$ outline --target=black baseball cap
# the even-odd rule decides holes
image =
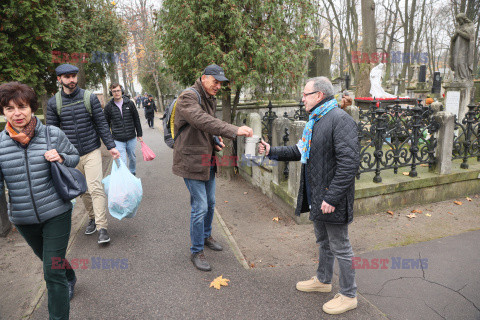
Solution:
[[[216,80],[221,81],[230,81],[225,77],[224,72],[224,70],[219,66],[215,64],[213,64],[206,67],[203,73],[205,75],[212,75]]]

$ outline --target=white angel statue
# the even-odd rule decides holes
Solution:
[[[384,71],[384,65],[385,64],[381,63],[380,64],[373,68],[370,73],[370,80],[371,84],[370,93],[372,97],[377,98],[396,98],[396,96],[385,92],[381,85]]]

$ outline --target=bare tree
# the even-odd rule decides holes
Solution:
[[[374,54],[376,54],[376,38],[375,15],[375,4],[373,0],[361,0],[362,24],[362,50],[364,54],[367,53],[370,57]],[[373,62],[369,60],[367,61],[363,61],[360,65],[358,80],[357,85],[356,95],[362,97],[366,97],[370,96],[370,83],[369,78],[370,72],[373,67]]]

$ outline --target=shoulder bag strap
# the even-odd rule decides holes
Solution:
[[[52,149],[51,144],[50,136],[49,131],[49,126],[45,126],[46,128],[46,135],[47,149],[50,150]]]

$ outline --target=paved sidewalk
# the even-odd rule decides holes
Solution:
[[[385,315],[393,319],[480,319],[480,288],[479,251],[480,231],[409,246],[367,253],[360,256],[366,258],[428,258],[428,266],[425,270],[415,269],[357,270],[357,279],[359,290],[359,305],[357,309],[338,316],[328,316],[320,307],[338,291],[338,278],[334,277],[334,291],[328,294],[299,292],[295,288],[295,282],[311,277],[314,273],[311,266],[292,266],[246,269],[238,261],[217,219],[212,235],[227,247],[221,252],[205,251],[206,255],[213,268],[213,272],[202,272],[195,269],[190,261],[189,244],[189,195],[182,179],[171,174],[172,152],[163,142],[163,135],[158,129],[152,130],[142,121],[145,141],[157,155],[156,160],[144,163],[139,146],[137,150],[137,176],[142,179],[144,197],[136,218],[119,221],[109,216],[109,231],[112,241],[108,246],[101,247],[96,244],[97,235],[87,236],[80,232],[75,239],[67,258],[90,259],[88,269],[77,271],[78,280],[74,297],[71,303],[71,319],[316,319],[386,319]],[[92,259],[121,259],[129,264],[126,269],[92,268]],[[220,275],[231,280],[228,287],[217,290],[209,287],[209,283]],[[48,319],[45,293],[41,303],[31,319]],[[162,123],[155,118],[157,128]]]

